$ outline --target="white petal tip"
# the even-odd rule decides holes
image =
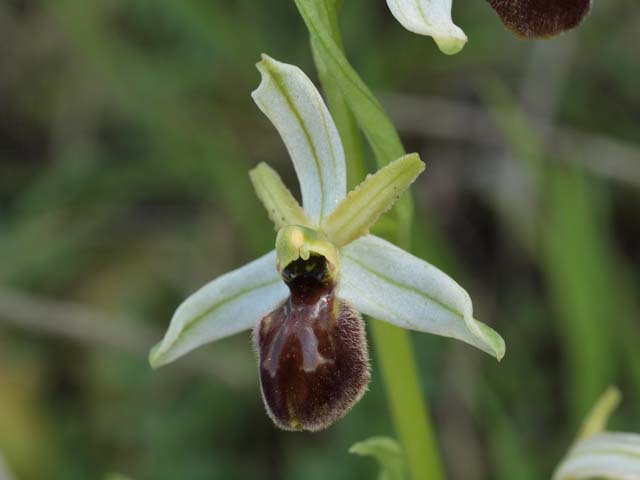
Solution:
[[[261,76],[261,81],[257,88],[250,93],[255,102],[260,106],[260,101],[259,99],[262,91],[268,88],[267,86],[269,75],[269,70],[276,66],[281,62],[279,62],[268,55],[262,52],[261,56],[261,60],[256,63],[255,65],[257,69]]]
[[[160,349],[162,345],[162,341],[153,347],[150,351],[149,356],[149,362],[152,368],[156,369],[168,363],[165,360],[163,352],[162,353]]]
[[[481,332],[481,338],[485,346],[484,350],[489,354],[496,358],[499,363],[502,360],[506,352],[506,345],[504,340],[497,332],[481,322],[475,321]]]
[[[451,0],[386,0],[392,13],[401,24],[408,30],[421,35],[432,36],[440,49],[444,54],[451,55],[455,54],[462,50],[467,41],[466,35],[458,26],[453,23],[451,16]]]
[[[441,52],[447,55],[453,55],[459,53],[463,48],[466,44],[468,40],[466,36],[462,31],[463,30],[458,29],[458,31],[451,35],[443,36],[434,36],[434,39],[439,48]]]
[[[266,54],[267,53],[262,53],[261,55],[261,59],[260,61],[256,63],[256,68],[261,72],[263,72],[263,69],[270,66],[279,64],[281,62],[279,62],[272,57]]]

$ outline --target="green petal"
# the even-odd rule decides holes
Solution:
[[[276,268],[276,259],[275,250],[240,268],[215,279],[187,298],[178,308],[174,314],[167,332],[163,340],[153,348],[150,354],[150,364],[155,368],[166,364],[204,344],[251,328],[287,298],[288,290],[281,280]]]
[[[262,202],[277,230],[287,225],[302,225],[309,226],[310,222],[302,208],[295,198],[283,183],[278,173],[265,163],[261,163],[255,168],[249,172],[251,181],[258,197]]]
[[[505,352],[505,343],[498,333],[473,318],[472,303],[466,291],[447,275],[435,267],[388,242],[372,235],[368,235],[341,249],[341,283],[338,296],[349,302],[360,312],[400,327],[458,339],[472,345],[501,360]]]
[[[309,78],[297,67],[279,62],[263,54],[263,60],[256,65],[262,76],[261,85],[251,94],[255,102],[276,127],[282,138],[292,159],[299,180],[304,209],[313,222],[318,222],[325,215],[331,212],[344,197],[346,192],[346,169],[343,149],[338,132],[331,116],[319,93]]]
[[[584,422],[578,438],[585,438],[605,430],[609,418],[618,406],[621,400],[621,394],[617,387],[610,386],[600,398],[588,415]]]
[[[369,232],[369,228],[378,220],[381,215],[390,209],[404,191],[410,186],[425,167],[417,154],[410,154],[398,159],[367,178],[341,202],[333,212],[322,221],[321,228],[335,245],[339,247],[346,245]]]

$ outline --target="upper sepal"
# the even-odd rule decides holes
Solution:
[[[280,134],[291,157],[300,184],[303,206],[310,219],[317,223],[324,216],[332,211],[346,193],[346,168],[342,144],[335,124],[322,98],[312,82],[298,67],[277,61],[264,54],[257,67],[263,77],[259,86],[252,94],[253,99],[261,110],[272,122]]]

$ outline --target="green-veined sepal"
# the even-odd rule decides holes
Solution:
[[[454,338],[473,345],[500,360],[505,354],[505,343],[499,334],[486,325],[474,319],[471,299],[465,290],[441,270],[378,237],[367,235],[341,249],[341,286],[338,295],[348,301],[360,312],[403,328]]]
[[[275,250],[238,269],[221,276],[210,282],[186,299],[176,310],[163,340],[153,348],[150,354],[150,363],[155,368],[166,364],[204,344],[251,328],[259,322],[261,318],[273,310],[288,297],[288,290],[282,281],[276,269],[276,259]]]
[[[346,192],[346,169],[343,149],[339,135],[333,120],[322,98],[312,82],[298,67],[279,62],[263,54],[263,60],[256,65],[262,76],[261,84],[252,94],[254,101],[276,127],[285,144],[293,162],[300,185],[303,207],[311,220],[316,223],[324,216],[331,212],[344,197]]]

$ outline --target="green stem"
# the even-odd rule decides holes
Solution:
[[[322,54],[316,39],[312,35],[311,44],[314,60],[327,102],[341,137],[347,163],[347,171],[348,191],[352,190],[366,174],[366,170],[362,140],[355,117],[345,101],[337,81],[330,73],[326,65],[322,60]],[[320,10],[324,15],[324,21],[336,44],[343,48],[343,45],[338,23],[337,12],[338,7],[325,4],[326,8]]]
[[[440,480],[444,478],[442,465],[430,418],[428,405],[422,391],[411,340],[407,331],[378,320],[371,319],[371,330],[376,348],[378,363],[381,369],[388,401],[396,433],[402,445],[411,478],[415,480]],[[345,147],[350,185],[357,184],[364,176],[365,170],[362,143],[356,119],[349,107],[335,78],[328,74],[322,51],[318,44],[318,38],[312,34],[311,41],[314,58],[327,99]],[[329,33],[336,45],[343,49],[337,18],[337,5],[335,0],[327,0],[317,11],[322,15],[325,33]],[[413,219],[413,208],[407,208],[404,215],[395,215],[396,243],[408,250],[411,226]],[[406,203],[412,205],[408,197]],[[386,162],[394,159],[389,157]]]
[[[379,320],[373,319],[369,322],[376,349],[378,364],[381,370],[389,405],[396,434],[402,446],[412,480],[440,480],[444,478],[442,465],[429,412],[429,406],[423,394],[414,355],[413,346],[409,333],[405,330]]]

